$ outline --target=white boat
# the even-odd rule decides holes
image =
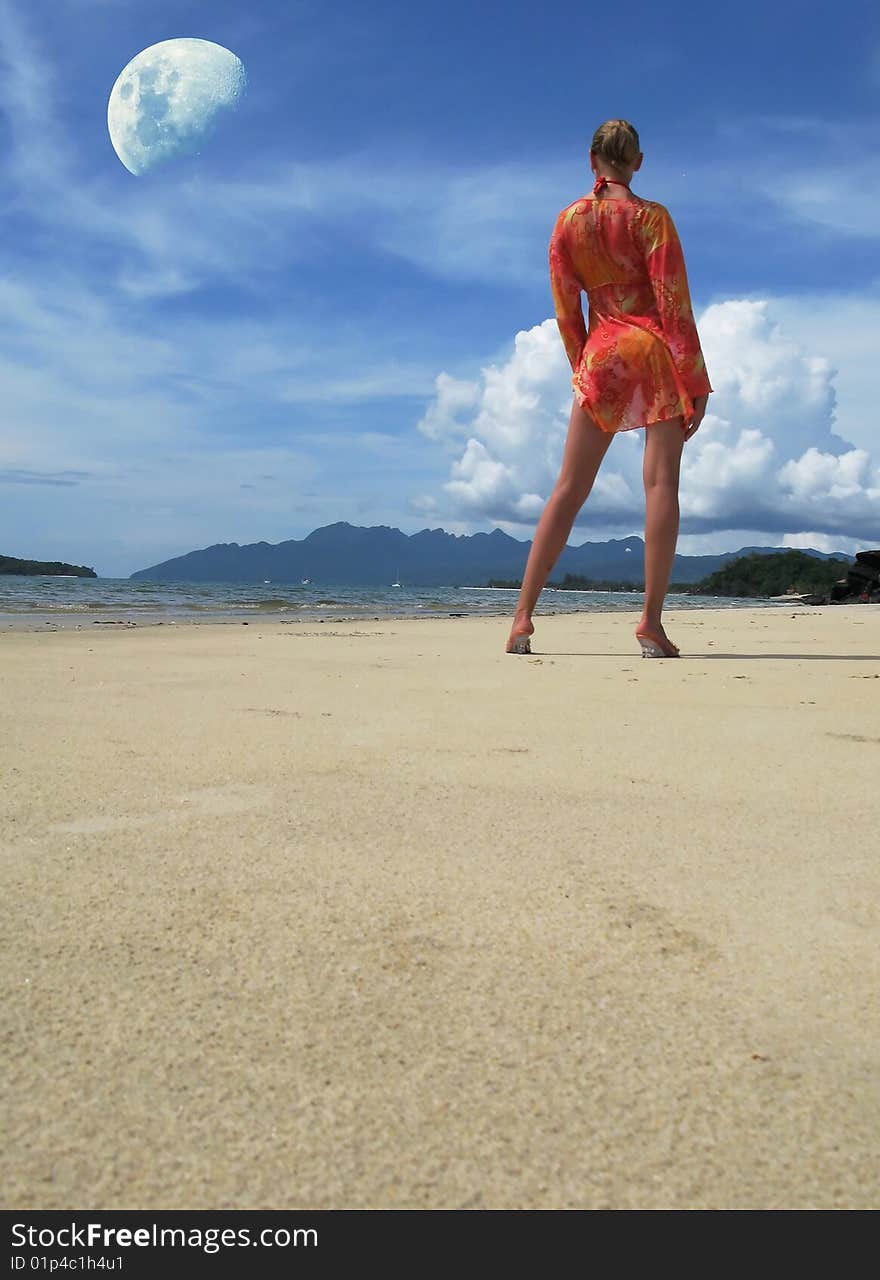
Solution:
[[[309,578],[303,578],[301,581],[301,585],[307,585],[311,584],[311,579]]]

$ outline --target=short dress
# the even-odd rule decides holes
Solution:
[[[557,322],[573,372],[572,385],[579,404],[604,432],[614,433],[680,417],[688,424],[693,415],[693,398],[710,393],[711,388],[693,315],[681,244],[671,216],[664,206],[631,194],[621,200],[599,196],[604,180],[598,179],[592,195],[582,197],[565,208],[557,218],[549,245],[550,277]],[[585,327],[580,292],[588,293],[589,329]]]

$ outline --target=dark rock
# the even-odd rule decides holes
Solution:
[[[857,553],[853,564],[848,570],[846,578],[835,583],[832,589],[832,600],[836,602],[855,599],[861,602],[874,603],[880,601],[880,550],[869,550]]]

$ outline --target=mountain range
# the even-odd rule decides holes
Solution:
[[[438,528],[409,535],[388,526],[358,527],[344,521],[318,528],[304,538],[273,544],[262,542],[253,544],[221,543],[162,562],[131,574],[131,579],[159,581],[291,583],[307,578],[317,585],[387,586],[394,582],[412,586],[485,586],[490,579],[520,579],[532,542],[516,540],[497,528],[490,533],[455,535]],[[566,573],[601,580],[642,583],[644,574],[644,542],[636,536],[565,547],[550,576],[559,581]],[[693,584],[740,555],[780,551],[779,547],[751,547],[716,555],[676,556],[671,581]],[[818,558],[828,558],[823,552],[809,551]]]

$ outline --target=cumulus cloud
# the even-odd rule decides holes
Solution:
[[[877,455],[853,446],[835,434],[835,372],[828,359],[807,350],[784,331],[767,301],[731,300],[710,305],[697,321],[715,393],[702,427],[686,447],[682,471],[682,532],[688,534],[762,530],[771,535],[880,539],[880,472]],[[514,526],[530,524],[540,512],[558,474],[570,406],[570,372],[554,319],[517,334],[507,363],[485,367],[479,380],[462,382],[441,373],[435,395],[418,427],[427,436],[446,445],[456,456],[444,490],[449,513]],[[578,525],[603,534],[637,531],[642,522],[641,432],[626,432],[614,441]]]

